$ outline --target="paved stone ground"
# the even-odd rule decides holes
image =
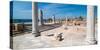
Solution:
[[[72,27],[68,26],[69,27],[65,27],[69,29],[65,29],[64,30],[65,26],[62,26],[51,30],[50,30],[42,32],[41,31],[41,36],[37,37],[33,37],[35,36],[31,33],[27,34],[20,35],[22,36],[17,36],[13,37],[13,46],[14,50],[18,49],[16,50],[21,49],[28,49],[41,48],[45,48],[48,47],[46,48],[51,47],[59,47],[63,46],[61,47],[72,46],[87,45],[85,40],[86,36],[86,27],[79,27],[79,28],[78,30],[76,26]],[[63,33],[63,36],[64,40],[60,41],[56,40],[56,36],[60,33]],[[54,34],[54,36],[46,36],[49,34]]]

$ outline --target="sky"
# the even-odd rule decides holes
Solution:
[[[71,17],[72,18],[81,16],[86,17],[86,12],[87,10],[86,5],[77,5],[69,4],[65,4],[51,3],[38,3],[38,9],[41,9],[43,12],[44,17],[47,18],[52,17],[54,14],[56,17],[57,18],[69,17],[70,18]]]
[[[20,1],[16,1],[11,3],[13,3],[13,5],[10,5],[14,7],[10,9],[13,10],[13,13],[10,14],[13,14],[13,17],[11,18],[16,19],[32,19],[32,2]]]
[[[54,14],[56,18],[66,18],[64,17],[72,18],[82,16],[82,17],[86,17],[87,13],[87,6],[86,5],[82,5],[68,4],[63,4],[53,3],[49,3],[37,2],[38,10],[41,9],[43,12],[43,18],[51,18]],[[32,2],[28,2],[27,0],[27,2],[23,1],[16,1],[14,2],[13,3],[13,19],[32,19]],[[96,11],[97,13],[97,7],[95,7],[95,11],[93,12],[95,12],[95,16],[97,16],[96,13],[97,15]]]

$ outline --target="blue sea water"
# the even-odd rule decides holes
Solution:
[[[11,23],[25,23],[32,22],[32,19],[10,19]]]

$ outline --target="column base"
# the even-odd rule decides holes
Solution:
[[[88,44],[93,45],[97,44],[97,40],[90,40],[92,41],[87,41]]]
[[[31,33],[34,34],[35,37],[41,36],[40,32],[36,32],[38,33]]]

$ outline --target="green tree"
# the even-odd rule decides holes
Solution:
[[[53,21],[52,18],[49,18],[48,21],[51,22]]]
[[[84,18],[81,16],[79,18],[80,21],[83,21]]]

